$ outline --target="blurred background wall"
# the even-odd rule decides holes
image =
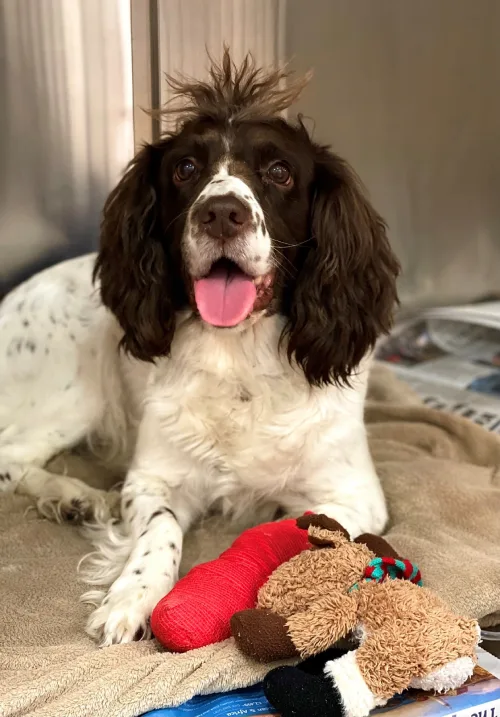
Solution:
[[[128,0],[0,0],[0,292],[44,265],[87,251],[96,245],[100,209],[111,184],[115,182],[133,149],[130,13]]]
[[[369,189],[373,202],[389,223],[391,239],[406,269],[400,283],[403,299],[409,304],[469,299],[500,288],[500,1],[491,0],[288,0],[286,25],[287,51],[299,69],[314,68],[315,78],[303,96],[299,109],[314,119],[316,137],[331,144],[352,163]]]
[[[0,0],[0,292],[40,266],[96,247],[99,215],[105,197],[133,152],[135,129],[135,146],[155,138],[161,129],[142,110],[169,99],[162,73],[175,71],[201,76],[206,70],[205,45],[216,56],[225,40],[239,59],[250,48],[262,64],[278,64],[288,57],[299,70],[313,68],[315,75],[299,106],[316,138],[332,145],[353,164],[367,186],[375,205],[388,220],[392,241],[405,267],[400,289],[407,304],[470,299],[498,289],[500,285],[500,13],[499,0],[217,0]]]

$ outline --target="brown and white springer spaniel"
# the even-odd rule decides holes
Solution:
[[[200,516],[217,507],[233,519],[269,519],[278,509],[298,515],[307,509],[332,516],[355,535],[383,530],[388,513],[367,445],[363,410],[370,356],[378,335],[388,330],[395,301],[398,264],[388,244],[384,222],[367,200],[353,171],[343,160],[311,139],[300,120],[289,124],[279,115],[298,95],[300,82],[282,88],[283,72],[263,73],[249,59],[235,68],[227,51],[220,66],[213,64],[208,83],[171,80],[182,106],[178,111],[178,129],[140,150],[104,206],[99,254],[65,262],[39,274],[9,294],[0,308],[0,488],[34,496],[41,508],[52,506],[57,514],[90,511],[103,527],[88,581],[108,590],[95,590],[87,597],[97,603],[87,630],[105,645],[130,641],[147,630],[151,609],[176,581],[184,531]],[[127,471],[121,495],[122,524],[105,523],[109,516],[103,494],[72,477],[51,474],[45,466],[54,455],[83,442]]]

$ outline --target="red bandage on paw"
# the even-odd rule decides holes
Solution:
[[[156,606],[151,617],[151,626],[154,635],[163,646],[174,652],[183,652],[218,642],[231,637],[230,618],[238,611],[255,607],[258,590],[277,567],[309,547],[307,532],[297,527],[295,518],[261,525],[243,532],[226,551],[215,560],[194,567]]]

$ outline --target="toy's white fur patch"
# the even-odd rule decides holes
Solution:
[[[434,691],[440,693],[455,689],[459,687],[468,679],[472,676],[474,669],[474,661],[469,657],[461,657],[420,678],[415,678],[410,682],[410,687],[427,691]]]
[[[363,623],[359,623],[356,627],[353,632],[353,637],[360,645],[366,640],[367,636],[367,632],[365,627]]]
[[[387,701],[374,695],[368,687],[359,669],[356,659],[356,650],[347,653],[338,659],[329,661],[325,664],[324,671],[325,676],[331,679],[341,695],[345,717],[364,717],[376,707],[385,705]]]

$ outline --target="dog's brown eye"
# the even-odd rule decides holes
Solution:
[[[175,180],[179,182],[183,182],[189,180],[194,175],[197,170],[197,168],[194,162],[191,158],[184,158],[177,164],[175,169],[174,176]]]
[[[275,183],[281,185],[285,186],[290,184],[291,180],[291,173],[289,168],[285,164],[280,162],[277,162],[270,166],[267,172],[268,177]]]

